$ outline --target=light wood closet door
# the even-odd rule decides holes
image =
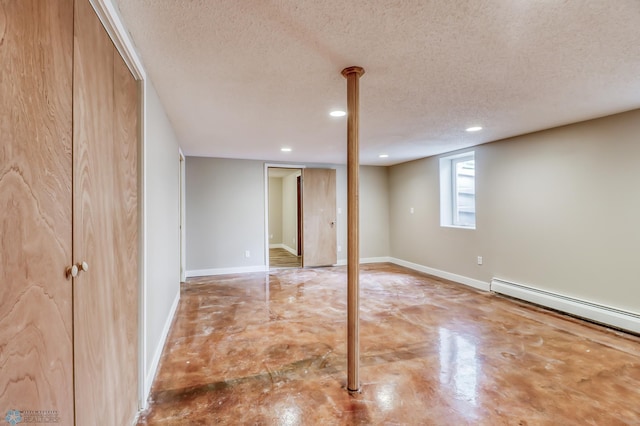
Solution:
[[[139,277],[138,199],[138,176],[139,104],[139,85],[114,47],[114,106],[115,110],[114,135],[114,196],[115,210],[114,233],[115,276],[112,282],[116,316],[116,321],[113,326],[117,336],[115,340],[117,363],[121,375],[116,387],[116,395],[122,407],[122,415],[117,424],[125,424],[125,420],[131,420],[138,407],[138,325]]]
[[[0,419],[4,420],[8,410],[52,410],[58,416],[59,424],[73,425],[72,306],[72,281],[66,278],[65,271],[72,261],[71,197],[73,0],[0,0]]]
[[[332,265],[337,263],[336,205],[336,174],[334,169],[313,169],[303,169],[303,266],[307,267]]]
[[[74,332],[76,419],[77,425],[124,425],[132,422],[137,406],[137,270],[137,163],[138,105],[137,86],[87,0],[76,0],[75,19],[74,104],[74,260],[89,264],[89,271],[81,272],[74,285]]]

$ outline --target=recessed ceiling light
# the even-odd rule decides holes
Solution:
[[[466,129],[467,132],[474,132],[482,130],[482,127],[480,126],[474,126]]]
[[[381,154],[380,153],[379,158],[387,158],[390,156],[387,154]]]
[[[284,152],[291,152],[292,150],[293,149],[286,147],[281,148],[281,151]]]
[[[335,111],[331,111],[330,114],[333,117],[341,117],[346,115],[346,112],[341,110],[333,110]]]

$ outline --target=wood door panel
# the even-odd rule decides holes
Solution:
[[[90,269],[80,274],[74,288],[74,320],[76,419],[78,424],[95,424],[97,420],[106,425],[130,424],[136,412],[137,400],[137,201],[137,87],[130,74],[126,76],[121,61],[110,39],[87,0],[76,0],[75,21],[74,70],[74,256],[77,262],[86,261]]]
[[[337,261],[336,230],[335,226],[336,218],[336,175],[334,169],[303,169],[303,176],[303,267],[334,265]]]
[[[61,424],[73,424],[72,309],[72,282],[66,278],[65,270],[71,263],[71,208],[72,89],[73,0],[49,2],[38,0],[1,0],[0,5],[0,320],[0,407],[3,418],[8,410],[54,410]]]
[[[122,405],[121,414],[118,424],[126,424],[131,421],[131,415],[137,411],[138,364],[137,360],[138,344],[138,193],[138,161],[139,109],[138,85],[118,52],[114,48],[114,132],[114,192],[113,197],[115,210],[114,221],[114,231],[115,276],[113,282],[113,296],[118,305],[113,307],[118,314],[114,323],[117,364],[120,375],[117,385],[117,394]]]

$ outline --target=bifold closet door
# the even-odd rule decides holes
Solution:
[[[78,425],[100,424],[105,425],[130,425],[137,410],[137,317],[138,283],[137,161],[138,105],[137,85],[87,0],[76,0],[74,56],[74,158],[73,194],[74,200],[73,254],[75,263],[87,263],[88,269],[80,273],[74,283],[74,342],[76,421]]]
[[[114,190],[113,198],[115,207],[114,224],[114,276],[112,280],[112,291],[115,314],[112,327],[117,333],[112,343],[116,345],[117,363],[120,375],[116,388],[116,396],[122,408],[122,417],[116,424],[124,424],[125,420],[131,421],[137,412],[138,406],[138,354],[139,260],[138,215],[138,172],[139,110],[140,100],[137,82],[119,54],[114,48],[114,164],[113,168]]]
[[[65,425],[73,425],[72,281],[66,277],[66,269],[72,262],[71,186],[72,172],[72,100],[73,0],[0,0],[0,420],[9,414],[16,416],[14,410],[22,411],[22,423],[33,421],[26,411],[48,411],[51,419]]]

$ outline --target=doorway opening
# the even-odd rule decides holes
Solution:
[[[267,168],[267,195],[268,211],[267,228],[268,250],[268,263],[269,269],[291,268],[299,268],[303,266],[302,237],[302,169],[295,167],[279,166]]]

